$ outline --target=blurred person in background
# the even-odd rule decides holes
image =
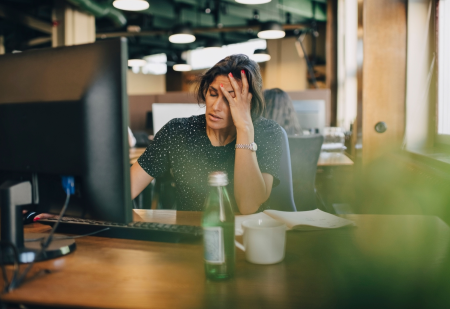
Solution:
[[[264,97],[266,108],[263,117],[273,120],[283,127],[288,135],[302,135],[301,127],[298,119],[292,102],[288,94],[284,91],[278,88],[271,89],[264,90]]]

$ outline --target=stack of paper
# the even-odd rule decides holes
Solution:
[[[314,210],[297,212],[288,212],[272,210],[266,210],[260,213],[249,215],[240,215],[235,217],[235,235],[243,235],[242,222],[248,220],[257,219],[274,220],[286,223],[287,229],[290,230],[308,230],[329,229],[338,228],[346,226],[357,226],[353,221],[336,216],[322,211],[318,209]]]

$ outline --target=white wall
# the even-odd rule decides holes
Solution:
[[[138,73],[137,75],[130,70],[128,70],[127,75],[127,89],[128,95],[134,95],[157,94],[162,94],[166,92],[166,75],[155,75]]]

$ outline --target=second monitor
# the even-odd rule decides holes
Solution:
[[[201,107],[199,104],[193,103],[153,103],[152,106],[153,128],[153,133],[154,135],[167,123],[171,120],[177,118],[186,118],[194,115],[198,115],[205,114],[205,107]]]

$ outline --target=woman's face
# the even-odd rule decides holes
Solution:
[[[205,97],[206,111],[206,119],[208,127],[215,130],[221,129],[225,129],[234,126],[230,108],[229,103],[225,97],[220,89],[220,84],[222,84],[224,89],[229,92],[234,99],[236,95],[228,77],[224,75],[218,75],[214,80],[209,86],[207,93]],[[243,83],[239,80],[237,81],[241,88]]]

